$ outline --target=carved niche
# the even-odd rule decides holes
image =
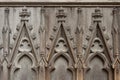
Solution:
[[[65,20],[64,18],[66,17],[64,11],[65,10],[61,8],[58,12],[57,17],[59,17],[58,20],[58,27],[56,28],[57,30],[55,39],[53,41],[53,45],[51,46],[51,50],[49,55],[48,53],[48,61],[50,62],[48,62],[50,66],[49,69],[49,80],[62,80],[60,79],[65,80],[75,80],[75,67],[74,69],[75,60],[71,46],[70,42],[69,41],[68,35],[66,31],[66,26],[64,26],[65,24],[64,25]]]
[[[33,29],[31,29],[31,25],[29,25],[27,17],[28,18],[30,15],[30,13],[26,11],[28,10],[25,8],[24,7],[21,13],[20,12],[21,20],[21,21],[17,28],[18,32],[18,34],[14,36],[14,37],[16,44],[13,46],[12,55],[10,58],[10,63],[12,63],[10,67],[10,80],[35,80],[33,79],[37,80],[38,74],[36,73],[38,73],[37,69],[36,65],[37,67],[37,59],[36,54],[37,54],[34,48],[33,40],[30,34],[32,34],[29,32]]]
[[[101,23],[102,13],[100,13],[100,9],[96,9],[92,16],[93,16],[93,29],[92,33],[93,31],[92,35],[93,34],[89,42],[89,46],[86,51],[87,51],[86,54],[87,52],[86,56],[86,60],[85,61],[87,66],[85,74],[86,75],[85,78],[87,80],[112,80],[113,76],[112,78],[113,75],[112,74],[112,69],[110,68],[113,68],[109,66],[110,64],[108,63],[112,63],[112,58],[110,54],[110,49],[108,47],[107,40],[104,35],[103,30],[102,28],[101,30],[102,21]]]

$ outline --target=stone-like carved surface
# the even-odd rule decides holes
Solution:
[[[119,17],[120,10],[119,8],[113,9],[112,5],[110,8],[100,7],[78,7],[68,6],[67,3],[58,7],[46,4],[47,5],[41,7],[41,3],[38,7],[28,6],[30,7],[22,7],[18,5],[20,7],[0,7],[0,19],[1,17],[0,26],[0,80],[120,80],[120,71],[119,48],[120,50],[119,41],[119,21],[120,15]]]

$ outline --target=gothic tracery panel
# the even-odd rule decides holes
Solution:
[[[120,71],[119,48],[120,50],[119,42],[120,38],[119,37],[120,30],[119,25],[119,18],[120,8],[113,8],[110,4],[109,6],[104,4],[104,6],[99,4],[102,7],[98,7],[95,3],[94,6],[89,4],[89,6],[85,4],[86,5],[81,5],[81,3],[64,3],[66,4],[58,3],[53,3],[45,4],[33,3],[26,6],[25,5],[29,3],[24,4],[24,7],[20,6],[15,6],[9,7],[10,5],[7,8],[0,6],[0,19],[1,17],[0,26],[0,80],[120,80]],[[38,4],[34,6],[33,4]]]

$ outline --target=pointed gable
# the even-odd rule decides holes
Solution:
[[[66,33],[66,31],[63,25],[64,24],[61,24],[56,35],[54,42],[53,43],[55,44],[52,45],[50,53],[48,55],[48,59],[47,57],[48,61],[49,61],[53,55],[58,53],[67,54],[67,52],[69,56],[70,54],[70,56],[73,60],[75,63],[75,59],[71,45]]]
[[[95,26],[95,28],[93,32],[92,38],[90,40],[88,46],[89,44],[89,46],[86,51],[86,55],[87,53],[86,57],[89,57],[87,56],[91,53],[102,53],[107,57],[108,61],[112,62],[112,58],[110,50],[106,40],[103,32],[100,25],[99,24],[98,22]]]
[[[102,14],[98,11],[100,10],[95,10],[94,16],[92,16],[96,18],[93,19],[93,25],[94,29],[92,33],[93,34],[88,44],[89,47],[88,47],[86,51],[86,55],[85,59],[87,59],[89,55],[93,53],[94,54],[98,54],[96,53],[100,54],[99,53],[101,54],[102,53],[107,59],[110,63],[113,61],[113,57],[111,55],[110,48],[107,43],[107,40],[103,32],[103,29],[101,29],[102,25],[101,27],[101,18],[100,18]]]
[[[31,27],[27,20],[22,18],[20,24],[19,26],[18,24],[18,29],[17,27],[18,32],[16,36],[15,42],[11,53],[10,60],[12,62],[16,55],[20,53],[20,54],[25,53],[27,54],[32,53],[32,54],[34,57],[36,61],[38,61],[37,57],[36,53],[37,55],[33,42],[34,42],[31,36],[30,30],[31,30],[30,26]]]

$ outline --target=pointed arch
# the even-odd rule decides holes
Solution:
[[[108,61],[104,54],[98,53],[92,53],[94,54],[90,54],[88,59],[86,60],[86,64],[90,64],[89,63],[93,58],[97,56],[104,62],[104,66],[106,66],[108,62]]]
[[[74,53],[73,55],[74,52],[68,37],[66,31],[64,27],[67,27],[62,25],[64,24],[60,24],[59,28],[58,29],[57,33],[54,40],[49,53],[48,54],[47,60],[50,61],[50,60],[54,54],[54,49],[57,44],[59,41],[63,41],[66,45],[69,50],[69,53],[68,53],[74,62],[75,64],[76,61]]]
[[[72,63],[71,59],[69,55],[65,53],[64,54],[62,53],[58,53],[54,55],[50,61],[51,68],[50,71],[50,80],[62,79],[61,78],[64,80],[74,80],[75,73],[73,68],[72,67]]]
[[[72,64],[72,60],[70,56],[66,53],[56,53],[58,54],[54,54],[49,63],[51,66],[54,66],[54,64],[57,58],[62,57],[67,60],[65,61],[68,61],[68,65],[71,66]]]
[[[11,80],[15,80],[19,78],[20,76],[20,79],[24,79],[22,78],[26,79],[30,78],[30,75],[34,77],[34,79],[38,79],[37,78],[37,74],[36,76],[37,72],[36,69],[33,67],[36,65],[36,61],[34,57],[31,53],[25,52],[18,54],[15,59],[14,62],[14,64],[11,68]],[[32,80],[33,80],[33,79],[29,79]],[[23,72],[24,70],[24,74]],[[21,77],[22,76],[24,77]]]
[[[32,63],[32,67],[34,67],[36,64],[35,58],[34,57],[31,53],[25,52],[21,54],[18,54],[15,60],[15,65],[18,65],[18,62],[22,57],[27,56],[30,60],[31,58]]]

